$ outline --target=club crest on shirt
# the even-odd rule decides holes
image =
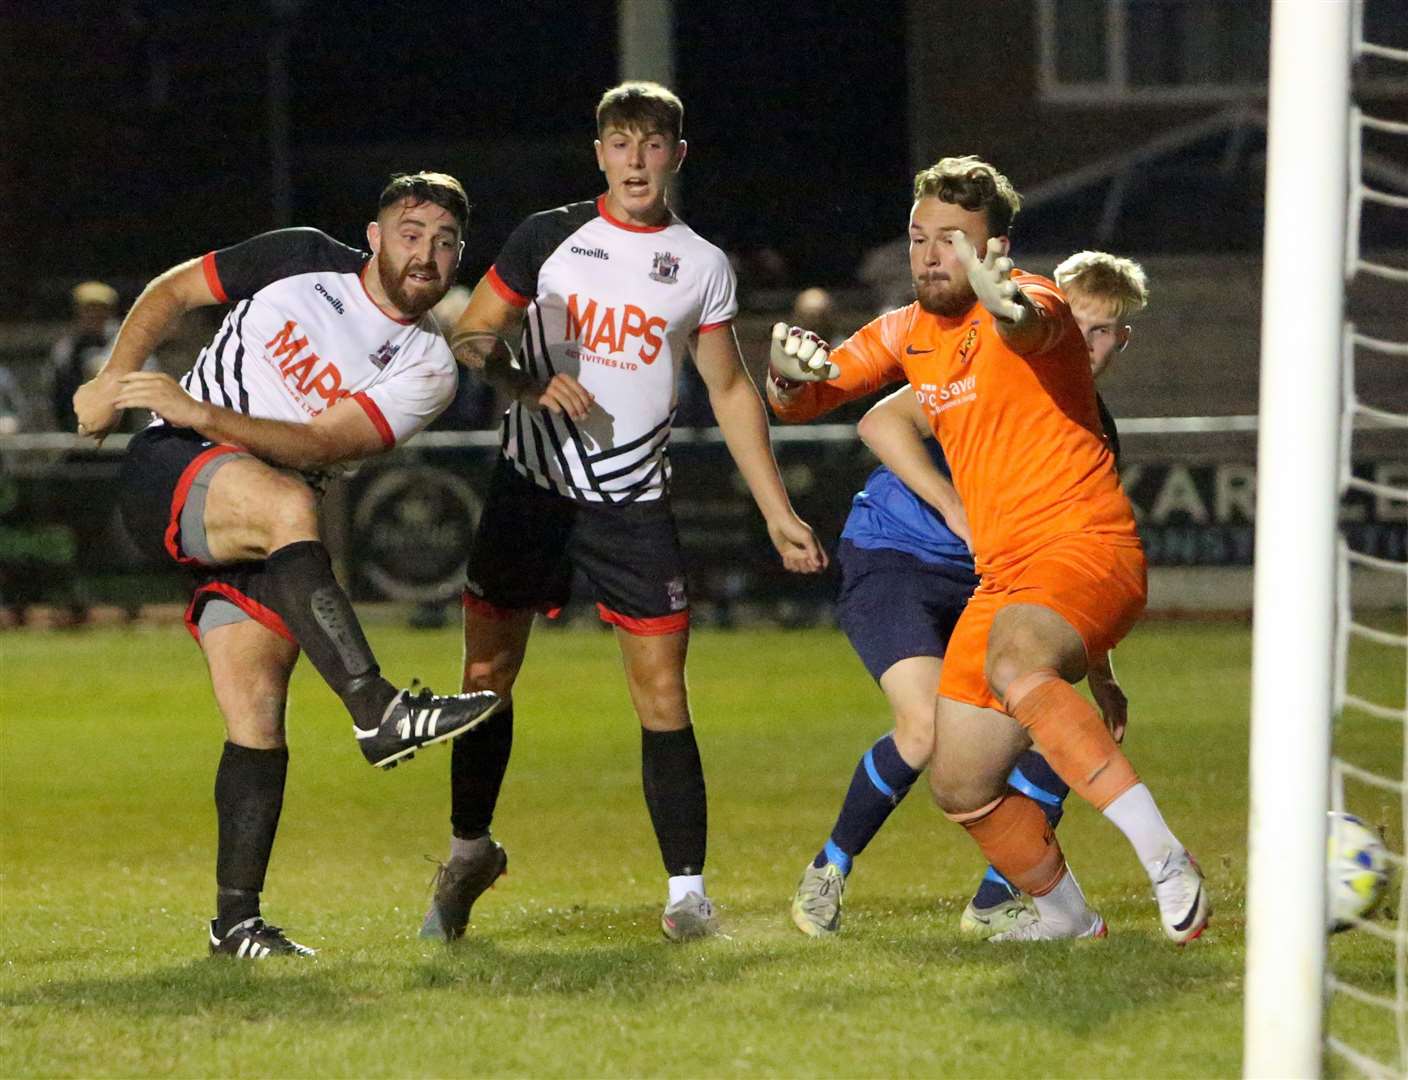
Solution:
[[[672,284],[677,283],[680,259],[669,252],[656,252],[654,255],[653,268],[649,275],[650,279],[661,283]]]
[[[683,578],[678,577],[669,580],[666,584],[666,590],[671,611],[680,611],[685,609],[688,605],[685,582]]]
[[[400,345],[392,345],[388,340],[374,353],[369,354],[369,359],[378,369],[384,369],[399,350]]]
[[[959,346],[957,353],[957,359],[959,363],[967,363],[972,349],[978,338],[978,322],[974,320]]]

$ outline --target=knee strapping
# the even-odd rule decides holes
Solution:
[[[994,812],[1006,796],[1001,796],[982,806],[972,811],[952,813],[945,811],[945,817],[954,822],[967,827],[981,820]]]
[[[1073,688],[1058,678],[1044,680],[1024,690],[1011,714],[1028,730],[1055,772],[1080,795],[1100,810],[1139,781],[1131,764],[1115,742],[1094,708]]]
[[[1052,681],[1065,682],[1054,668],[1038,668],[1015,679],[1007,688],[1004,698],[1005,711],[1016,717],[1016,707],[1032,691]]]
[[[1044,895],[1057,885],[1065,871],[1064,857],[1052,830],[1040,808],[1030,799],[1016,794],[1005,797],[973,814],[982,813],[961,823],[978,844],[991,865],[1016,887],[1034,896]]]

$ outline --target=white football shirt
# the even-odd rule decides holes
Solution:
[[[457,382],[456,364],[432,315],[407,322],[382,312],[366,291],[362,274],[375,272],[369,256],[311,228],[276,230],[204,256],[201,266],[214,297],[232,306],[218,331],[180,382],[192,396],[262,419],[307,423],[341,398],[350,397],[362,407],[389,448],[427,426],[453,399]]]
[[[529,373],[545,380],[557,373],[570,373],[596,398],[590,415],[581,422],[514,404],[504,418],[502,451],[523,474],[571,499],[598,502],[627,502],[660,498],[670,478],[667,448],[679,374],[692,335],[727,328],[737,311],[735,278],[724,253],[674,217],[662,227],[641,227],[618,221],[606,214],[604,197],[532,215],[513,232],[486,277],[502,299],[527,311],[520,361]]]

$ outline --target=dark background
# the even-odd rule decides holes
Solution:
[[[267,118],[269,49],[276,27],[273,4],[32,3],[0,3],[4,99],[5,252],[0,259],[0,304],[8,317],[63,317],[71,283],[95,276],[117,283],[127,301],[146,279],[173,263],[274,226]],[[619,77],[614,2],[506,3],[421,0],[413,4],[306,3],[291,20],[288,65],[293,218],[358,244],[382,182],[392,170],[440,168],[460,176],[476,208],[461,278],[476,279],[516,221],[534,210],[592,196],[602,189],[592,153],[595,103]],[[676,88],[686,103],[685,133],[691,145],[681,193],[686,217],[705,236],[736,252],[774,245],[817,281],[849,280],[863,248],[902,229],[910,171],[906,131],[905,4],[896,0],[816,6],[679,3],[677,13]]]
[[[128,304],[149,277],[178,261],[276,226],[270,131],[270,57],[285,30],[291,223],[311,224],[358,244],[379,188],[390,172],[439,167],[460,176],[477,207],[460,278],[476,280],[514,224],[529,212],[594,195],[601,189],[591,149],[594,103],[620,76],[615,0],[497,2],[428,0],[405,4],[299,0],[164,4],[141,0],[5,0],[0,5],[0,320],[64,318],[68,288],[87,277],[111,281]],[[681,194],[682,214],[701,233],[739,257],[745,287],[852,283],[866,250],[901,235],[913,170],[947,153],[977,152],[998,164],[1030,199],[1014,234],[1020,251],[1058,255],[1092,244],[1132,255],[1260,253],[1265,171],[1264,109],[1270,0],[1129,0],[1131,82],[1145,88],[1204,78],[1233,83],[1233,94],[1159,100],[1063,99],[1041,92],[1038,0],[840,0],[785,4],[675,0],[674,63],[690,148]],[[1083,78],[1099,55],[1106,0],[1055,0],[1066,73]],[[1382,65],[1361,81],[1365,106],[1376,115],[1408,120],[1408,74]],[[1408,7],[1399,0],[1368,0],[1365,32],[1379,43],[1408,48]],[[1404,140],[1370,135],[1364,141],[1380,187],[1401,191],[1408,182]],[[1408,247],[1408,215],[1371,206],[1365,210],[1365,243],[1389,250]],[[1105,164],[1109,170],[1075,189],[1052,195],[1050,181]],[[1180,133],[1233,113],[1243,119],[1190,141]],[[1187,41],[1196,7],[1209,11],[1207,40]],[[1118,165],[1171,138],[1176,148]],[[1117,185],[1120,212],[1109,216],[1106,198]],[[1206,72],[1187,71],[1207,56]]]

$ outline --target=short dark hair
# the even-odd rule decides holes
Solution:
[[[931,196],[970,211],[985,210],[990,236],[1002,236],[1008,233],[1021,205],[1021,198],[1008,179],[993,166],[973,155],[946,157],[915,175],[914,201]]]
[[[412,174],[393,174],[381,193],[378,204],[378,212],[407,199],[414,205],[430,202],[441,207],[450,213],[457,223],[462,237],[467,231],[471,207],[463,186],[455,177],[444,173],[428,171],[423,171]]]
[[[647,81],[629,81],[607,90],[600,100],[596,110],[598,137],[611,125],[627,130],[635,130],[644,132],[657,131],[667,134],[677,141],[682,137],[683,106],[678,96],[662,85]]]

